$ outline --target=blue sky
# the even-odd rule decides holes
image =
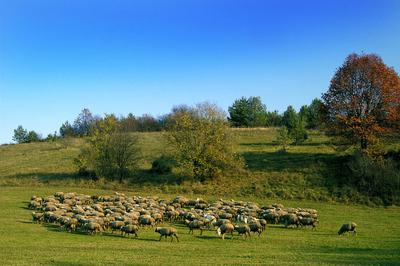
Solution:
[[[136,115],[147,113],[157,116],[169,112],[172,106],[185,103],[189,105],[208,100],[226,109],[236,99],[242,96],[261,96],[268,109],[283,111],[289,104],[299,108],[327,90],[329,82],[337,67],[341,65],[347,55],[353,52],[378,53],[388,65],[400,73],[400,1],[392,0],[328,1],[240,0],[184,0],[144,1],[35,0],[0,0],[0,143],[10,142],[15,128],[19,125],[46,135],[57,130],[65,120],[72,122],[84,106],[96,114],[112,113],[125,115],[131,112]]]

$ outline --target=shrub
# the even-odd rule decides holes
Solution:
[[[400,169],[399,164],[391,158],[385,159],[381,157],[375,158],[362,153],[357,153],[352,157],[347,165],[350,175],[348,182],[359,191],[366,194],[371,197],[376,197],[381,198],[384,204],[389,204],[398,203],[400,199]]]
[[[179,165],[188,170],[195,180],[202,181],[215,178],[225,172],[240,169],[244,167],[244,161],[233,152],[233,144],[225,114],[217,106],[206,103],[204,103],[188,110],[178,111],[171,115],[171,124],[169,128],[167,136],[174,152],[173,155]]]
[[[152,162],[152,166],[151,170],[153,173],[162,174],[167,174],[171,173],[173,168],[175,164],[175,161],[171,157],[164,155],[163,155],[159,157]]]

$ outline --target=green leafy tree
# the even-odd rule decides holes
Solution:
[[[244,166],[243,161],[233,152],[231,139],[229,130],[229,126],[225,118],[225,113],[216,106],[208,103],[203,103],[187,110],[179,110],[171,114],[171,124],[167,134],[168,138],[174,149],[174,156],[177,163],[181,165],[184,169],[188,169],[196,180],[201,181],[214,178],[225,171],[242,168]]]
[[[286,152],[288,148],[292,141],[288,131],[286,127],[281,127],[278,131],[277,141],[279,146],[281,146],[281,151]]]
[[[70,137],[75,136],[75,132],[73,127],[67,120],[66,122],[62,124],[59,130],[61,138],[62,137]]]
[[[82,136],[87,136],[90,134],[91,128],[95,120],[89,109],[85,108],[84,108],[75,120],[73,126],[74,131],[75,135]]]
[[[20,125],[14,130],[14,134],[12,139],[18,143],[24,143],[37,142],[41,140],[41,136],[37,133],[34,131],[29,131],[29,132]]]
[[[283,125],[283,119],[282,115],[279,114],[276,110],[272,112],[267,112],[267,116],[266,114],[267,120],[267,124],[268,126],[279,127]]]
[[[75,161],[78,167],[79,172],[84,173],[89,173],[94,172],[97,177],[105,177],[112,180],[117,179],[121,182],[130,175],[140,157],[140,152],[138,147],[137,138],[121,130],[120,125],[117,119],[114,115],[106,115],[103,119],[96,121],[92,128],[92,134],[90,138],[88,147],[83,148],[81,153]]]
[[[308,137],[307,131],[306,131],[305,127],[304,122],[292,106],[288,106],[287,110],[284,112],[283,117],[283,124],[287,129],[290,136],[294,141],[297,144],[304,142]]]
[[[247,98],[243,97],[234,102],[233,105],[228,108],[229,116],[229,120],[232,125],[236,127],[251,127],[266,126],[267,122],[267,115],[266,106],[262,102],[260,97],[251,97]]]
[[[14,129],[13,141],[17,142],[18,143],[25,143],[27,140],[27,136],[28,134],[26,129],[25,129],[20,125],[16,128],[18,129]]]
[[[29,131],[27,135],[26,140],[27,143],[32,142],[37,142],[41,140],[41,134],[40,136],[37,132],[33,131]]]
[[[320,99],[316,98],[315,98],[308,107],[308,111],[306,119],[306,128],[311,129],[316,129],[320,127],[321,127],[322,121],[321,112],[323,103]]]

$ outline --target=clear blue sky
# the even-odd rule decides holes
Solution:
[[[84,106],[96,114],[112,113],[125,115],[131,112],[137,116],[147,112],[156,116],[170,111],[171,106],[184,103],[189,105],[206,100],[216,103],[225,109],[236,99],[242,96],[261,96],[268,109],[283,111],[290,103],[297,109],[327,90],[329,82],[337,67],[341,65],[347,55],[353,52],[378,53],[388,65],[400,72],[400,1],[394,0],[291,1],[277,0],[182,0],[144,1],[58,0],[0,0],[0,143],[10,142],[15,128],[19,125],[46,135],[59,129],[60,125],[68,119],[71,123]]]

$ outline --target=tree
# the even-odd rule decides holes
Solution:
[[[234,101],[233,105],[228,108],[229,115],[230,115],[228,119],[233,126],[238,127],[249,127],[266,126],[267,122],[267,115],[266,106],[262,102],[260,97],[251,97],[247,98],[243,97]]]
[[[176,162],[180,164],[184,169],[188,169],[193,175],[196,180],[203,181],[213,178],[227,170],[237,169],[243,167],[243,161],[232,151],[232,142],[229,132],[229,126],[225,118],[225,113],[216,106],[208,103],[203,103],[187,110],[179,110],[171,114],[171,123],[167,134],[169,141],[174,149],[174,155]]]
[[[294,141],[297,144],[301,143],[308,139],[308,135],[306,130],[305,127],[304,122],[292,106],[288,106],[286,111],[284,112],[283,117],[283,125],[287,128],[289,135]]]
[[[75,162],[80,173],[89,173],[94,172],[97,177],[105,177],[112,180],[117,179],[122,182],[124,178],[128,177],[139,159],[140,154],[136,137],[122,131],[117,119],[114,115],[107,115],[102,119],[93,124],[92,130],[92,134],[89,140],[89,145],[81,150],[80,155],[76,158]]]
[[[34,131],[29,131],[29,132],[20,125],[14,131],[14,135],[12,139],[18,143],[25,143],[36,142],[41,140],[41,138],[40,134],[39,134]]]
[[[267,120],[267,125],[275,127],[282,126],[283,121],[282,123],[283,118],[282,115],[279,114],[276,110],[272,112],[267,112],[267,116],[266,114]]]
[[[338,68],[331,81],[329,89],[323,96],[323,104],[324,118],[329,132],[337,136],[341,136],[353,144],[359,143],[362,150],[367,149],[370,142],[375,140],[399,126],[400,106],[400,78],[393,68],[387,67],[379,56],[372,54],[361,55],[351,54],[346,59],[342,66]]]
[[[79,136],[88,136],[90,133],[91,127],[93,123],[95,120],[89,109],[85,108],[84,108],[78,116],[74,122],[73,126],[75,134]]]
[[[291,139],[289,135],[288,131],[286,127],[280,127],[282,128],[278,129],[278,134],[277,141],[280,146],[281,146],[281,150],[282,152],[286,152],[289,145],[290,145],[291,141]]]
[[[64,138],[65,137],[70,137],[75,135],[75,133],[74,129],[71,124],[67,121],[66,122],[62,124],[59,130],[60,134],[60,136]]]
[[[18,129],[14,129],[14,134],[12,139],[18,143],[25,143],[27,139],[27,130],[25,129],[20,125],[16,128]]]
[[[31,142],[37,142],[41,140],[42,139],[41,135],[37,133],[34,131],[29,131],[26,137],[26,141],[24,141],[28,143]]]
[[[130,113],[126,116],[128,117],[123,117],[120,119],[121,127],[124,132],[131,132],[138,131],[139,126],[136,117],[131,113]]]
[[[323,104],[321,100],[317,98],[315,98],[308,107],[308,110],[306,118],[306,128],[311,129],[315,129],[321,126],[321,108]]]
[[[283,124],[288,130],[290,132],[295,128],[298,123],[298,119],[297,113],[293,107],[292,105],[288,106],[286,110],[283,114],[283,119],[282,117],[283,123]]]

